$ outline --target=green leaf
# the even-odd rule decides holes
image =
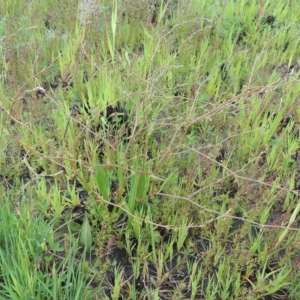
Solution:
[[[106,201],[109,201],[109,195],[110,191],[109,180],[101,166],[97,166],[99,167],[96,167],[95,177],[96,183],[99,193],[101,193]]]
[[[143,197],[146,193],[146,177],[147,175],[143,173],[139,175],[139,178],[137,190],[137,197],[138,199]]]
[[[123,249],[124,247],[124,243],[121,241],[115,241],[115,243],[118,249]]]
[[[155,243],[159,243],[160,242],[162,238],[160,232],[157,230],[153,230],[152,235],[153,233],[153,238]]]
[[[86,213],[84,219],[81,229],[80,240],[80,242],[85,248],[88,252],[91,248],[92,244],[92,232],[87,215]]]
[[[128,206],[131,213],[134,213],[136,205],[137,189],[138,182],[139,176],[139,174],[134,174],[131,178],[131,182],[129,195],[128,200]]]
[[[130,189],[128,197],[128,202],[127,202],[129,210],[132,213],[134,213],[136,205],[137,192],[139,177],[140,174],[136,172],[138,165],[138,161],[136,158],[133,164],[133,169],[135,173],[131,176],[130,183]]]
[[[119,188],[122,192],[123,189],[124,181],[124,171],[121,167],[123,164],[121,157],[121,152],[119,151],[117,151],[117,162],[118,166],[120,166],[117,171],[118,176]]]

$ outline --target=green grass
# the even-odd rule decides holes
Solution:
[[[300,175],[299,154],[300,139],[299,82],[299,21],[297,1],[199,1],[195,0],[181,1],[93,1],[18,1],[4,1],[0,14],[0,187],[1,191],[0,230],[0,299],[279,299],[299,299],[299,209],[298,197]]]

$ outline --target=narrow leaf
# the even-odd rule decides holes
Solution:
[[[137,198],[142,198],[146,193],[146,177],[147,175],[143,173],[139,175],[139,180],[137,190]]]
[[[109,195],[110,189],[108,177],[106,175],[102,167],[101,166],[97,166],[99,167],[96,167],[95,177],[96,183],[98,190],[103,196],[103,198],[107,201],[109,201]]]
[[[84,219],[81,229],[80,242],[85,248],[88,252],[91,248],[92,244],[92,232],[87,215],[86,213]]]
[[[121,155],[120,151],[117,151],[117,162],[118,166],[120,166],[117,171],[118,175],[119,188],[122,192],[123,189],[124,183],[124,170],[120,167],[123,165],[122,162]]]

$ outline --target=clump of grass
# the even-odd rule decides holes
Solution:
[[[230,1],[145,1],[142,5],[130,0],[125,2],[113,1],[82,1],[75,7],[71,1],[44,3],[42,8],[22,1],[6,3],[0,15],[0,50],[2,55],[0,85],[1,105],[0,120],[2,128],[1,134],[0,173],[3,211],[1,211],[0,254],[2,270],[1,293],[9,298],[98,299],[140,298],[163,299],[261,299],[286,295],[296,300],[299,292],[297,269],[299,234],[297,229],[299,206],[296,201],[299,188],[299,113],[298,109],[299,71],[297,48],[298,21],[295,3]]]

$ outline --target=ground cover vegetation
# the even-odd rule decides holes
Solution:
[[[299,135],[300,118],[299,103],[299,30],[298,1],[170,0],[80,0],[49,1],[1,0],[0,5],[0,196],[0,299],[257,299],[299,299],[300,290],[299,275],[300,250],[299,215],[300,166]]]

